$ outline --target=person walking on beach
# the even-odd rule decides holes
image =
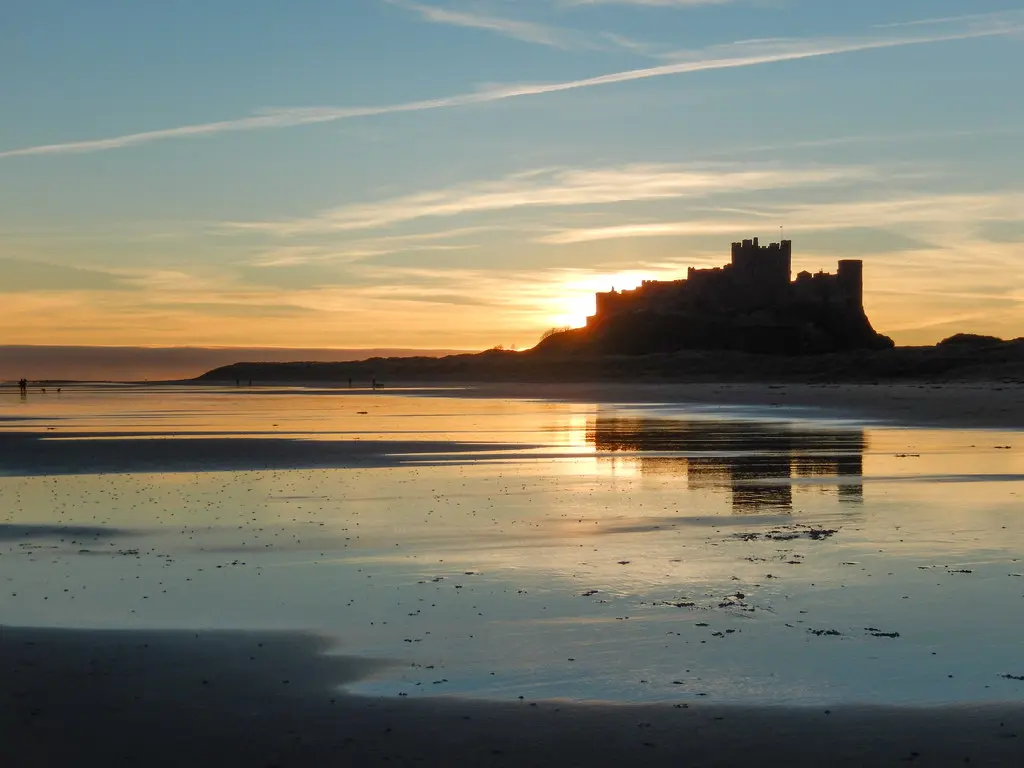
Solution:
[[[22,377],[19,381],[19,385],[20,393],[23,395],[27,394],[27,379]]]

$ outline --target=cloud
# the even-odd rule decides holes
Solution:
[[[991,221],[981,224],[978,229],[979,235],[987,240],[999,243],[1018,243],[1024,241],[1024,212],[1020,218],[997,221]]]
[[[604,240],[655,237],[671,237],[717,235],[731,235],[749,228],[749,224],[732,221],[686,221],[684,222],[661,222],[626,224],[600,227],[568,229],[548,234],[538,238],[537,242],[552,245],[563,245],[585,243]]]
[[[586,51],[605,51],[618,50],[649,57],[657,57],[660,47],[637,41],[622,35],[606,32],[591,34],[576,30],[562,28],[531,21],[520,20],[453,9],[404,0],[385,0],[385,2],[413,11],[426,21],[433,23],[489,31],[516,40],[565,50]]]
[[[252,303],[229,301],[176,301],[161,302],[148,302],[148,309],[155,311],[167,310],[174,311],[182,311],[216,317],[233,318],[272,318],[305,316],[315,314],[313,310],[293,305],[276,303]]]
[[[665,54],[667,46],[660,44],[650,43],[636,40],[620,34],[609,32],[602,32],[600,35],[601,39],[612,43],[614,47],[641,56],[657,59],[661,59]]]
[[[477,226],[395,235],[360,238],[348,241],[341,245],[336,242],[295,245],[283,245],[264,251],[245,262],[242,266],[257,269],[270,269],[318,264],[327,266],[341,264],[398,253],[451,251],[472,249],[477,246],[471,242],[463,242],[466,238],[483,233],[497,231],[500,227],[487,227]]]
[[[805,38],[780,41],[752,41],[675,54],[683,58],[659,66],[621,71],[594,77],[559,82],[510,84],[462,94],[389,105],[353,107],[320,107],[268,110],[249,117],[161,129],[106,138],[31,146],[0,151],[0,158],[91,152],[136,146],[160,140],[214,135],[227,132],[273,129],[400,113],[453,108],[567,91],[705,71],[737,68],[879,49],[1009,35],[1024,32],[1024,12],[1016,11],[968,19],[950,29],[856,38]]]
[[[867,134],[836,136],[824,138],[786,141],[766,144],[732,146],[709,153],[706,157],[726,156],[731,157],[741,154],[777,153],[782,150],[825,148],[849,145],[899,143],[919,143],[927,141],[939,141],[949,139],[1009,136],[1024,133],[1024,126],[1012,125],[1001,125],[987,128],[975,128],[964,130],[928,130],[889,134]]]
[[[803,169],[724,165],[688,166],[653,164],[637,164],[618,167],[591,169],[555,169],[516,174],[497,181],[479,182],[329,210],[311,217],[279,221],[247,222],[228,222],[227,227],[237,230],[264,231],[284,236],[314,233],[353,231],[379,228],[429,217],[444,217],[500,211],[529,207],[565,207],[695,197],[730,191],[768,189],[859,180],[872,176],[870,170],[853,167],[815,167]]]
[[[665,60],[678,63],[728,60],[739,58],[781,61],[853,51],[984,37],[1009,36],[1024,31],[1024,11],[1009,11],[922,20],[897,24],[876,26],[875,30],[890,30],[877,38],[820,38],[816,41],[800,38],[781,37],[744,40],[709,46],[702,49],[677,51],[664,55]]]
[[[422,244],[415,244],[383,246],[363,245],[356,244],[355,246],[323,248],[286,249],[283,253],[277,250],[264,254],[254,261],[249,266],[259,269],[268,269],[318,263],[341,262],[352,262],[399,253],[424,252],[438,252],[473,249],[473,245],[441,244],[434,245]]]
[[[13,258],[0,258],[0,270],[4,275],[4,279],[0,283],[0,292],[61,291],[99,291],[124,290],[130,287],[122,278],[109,272]]]
[[[404,0],[386,0],[386,2],[414,12],[428,22],[489,31],[521,41],[564,49],[588,48],[593,46],[579,33],[529,21],[516,20],[495,16],[456,10]]]
[[[401,302],[414,302],[460,306],[489,307],[493,306],[491,300],[472,291],[464,293],[452,292],[445,287],[429,288],[419,285],[388,285],[369,288],[366,295],[376,299]]]
[[[831,203],[806,203],[765,207],[757,210],[719,209],[718,213],[727,215],[692,221],[625,222],[594,227],[570,228],[542,235],[536,242],[555,245],[575,244],[620,239],[722,235],[733,235],[754,229],[764,229],[769,222],[776,229],[779,222],[786,222],[787,233],[797,233],[877,230],[888,227],[921,228],[921,234],[938,236],[951,231],[966,237],[983,222],[1016,222],[1024,208],[1024,193],[994,194],[924,195]],[[884,250],[905,250],[912,241],[905,236],[898,245],[891,241]],[[920,247],[932,247],[922,242]]]
[[[1008,14],[1004,12],[965,14],[952,16],[936,17],[915,20],[887,23],[875,25],[875,28],[884,29],[907,27],[929,26],[965,22],[975,22],[979,21],[984,22],[998,16],[1007,15],[1011,15],[1015,12]]]
[[[825,225],[852,227],[867,227],[899,224],[925,226],[937,235],[950,230],[966,233],[981,221],[1013,220],[1020,218],[1020,211],[1024,209],[1024,193],[1018,192],[981,194],[916,195],[879,199],[822,204],[805,204],[788,208],[787,220],[805,222],[810,226]]]

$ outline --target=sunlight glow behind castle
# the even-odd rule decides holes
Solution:
[[[623,312],[646,311],[661,313],[720,311],[724,310],[749,311],[798,305],[831,305],[863,313],[863,261],[853,259],[839,260],[837,273],[801,271],[792,281],[792,240],[787,240],[763,246],[755,239],[732,243],[732,262],[721,267],[703,269],[689,268],[686,278],[669,281],[643,280],[638,288],[630,290],[600,292],[595,295],[595,313],[586,319],[588,326]]]

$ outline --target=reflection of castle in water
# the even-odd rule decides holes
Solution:
[[[857,503],[863,500],[863,454],[866,448],[864,432],[858,429],[816,429],[792,423],[693,421],[599,417],[588,425],[587,438],[601,452],[637,452],[636,460],[642,472],[685,474],[690,488],[728,488],[731,492],[734,511],[747,513],[759,510],[782,511],[792,509],[794,479],[829,479],[835,482],[815,482],[816,486],[834,490],[840,501]]]

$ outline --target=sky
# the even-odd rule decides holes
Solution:
[[[1007,0],[522,0],[192,0],[4,0],[0,16],[0,344],[475,349],[532,346],[548,328],[583,324],[596,291],[685,275],[686,268],[726,264],[733,239],[794,240],[794,270],[833,271],[839,258],[865,259],[865,305],[875,328],[903,344],[932,343],[957,331],[1024,336],[1024,101],[1017,90],[1024,67],[1024,2]]]

